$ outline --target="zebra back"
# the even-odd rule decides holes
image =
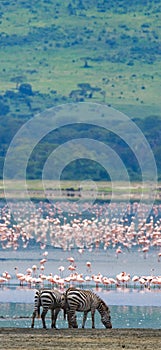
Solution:
[[[91,311],[95,312],[96,308],[97,309],[101,316],[101,320],[103,324],[104,324],[106,328],[112,328],[111,318],[109,309],[105,302],[96,294],[93,291],[89,290],[84,290],[72,287],[67,289],[66,293],[67,303],[69,304],[70,312],[82,311],[85,312]]]
[[[43,310],[41,314],[43,328],[46,328],[45,317],[49,309],[51,309],[51,317],[52,321],[51,326],[52,328],[56,328],[56,323],[57,317],[61,308],[63,308],[65,301],[66,300],[64,295],[57,290],[55,289],[39,289],[41,290],[36,290],[35,295],[35,300],[34,311],[32,315],[32,319],[31,328],[34,328],[34,321],[37,314],[39,318],[40,316],[40,308],[42,305]]]
[[[43,289],[39,291],[40,305],[41,306],[46,309],[59,308],[61,308],[62,302],[62,293],[55,289]]]
[[[66,292],[67,301],[70,306],[70,308],[75,308],[76,311],[82,311],[91,310],[91,307],[93,307],[96,309],[98,308],[101,301],[101,299],[94,293],[90,290],[83,290],[78,288],[70,287],[72,288],[68,288]]]

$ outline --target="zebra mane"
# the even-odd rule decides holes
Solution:
[[[105,303],[103,299],[102,299],[96,294],[95,294],[97,297],[100,303],[99,306],[109,313],[109,308],[106,303]]]

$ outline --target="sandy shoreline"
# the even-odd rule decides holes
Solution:
[[[110,330],[102,329],[67,329],[51,330],[19,328],[0,328],[0,349],[7,350],[17,349],[18,350],[49,350],[54,348],[62,350],[77,349],[79,350],[83,348],[87,350],[92,349],[106,349],[110,350],[123,349],[137,349],[158,350],[161,346],[161,329],[114,329]]]

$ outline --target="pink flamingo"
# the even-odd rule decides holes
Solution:
[[[40,264],[42,265],[47,262],[47,259],[44,258],[40,260]]]
[[[158,255],[158,262],[160,262],[161,252],[159,252]]]
[[[90,273],[91,271],[91,262],[89,261],[86,262],[87,270],[88,272],[88,269]]]
[[[138,283],[139,279],[139,276],[135,275],[132,277],[132,281],[134,284],[134,288],[135,286],[137,281]]]
[[[73,262],[75,261],[73,257],[70,257],[66,259],[71,263],[75,263]]]
[[[64,266],[59,266],[58,269],[60,272],[62,278],[63,276],[63,271],[65,270]]]
[[[0,277],[0,285],[4,284],[3,283],[7,282],[7,279],[1,276]]]
[[[118,259],[118,255],[122,253],[122,251],[121,247],[118,247],[116,250],[116,255]]]
[[[9,284],[11,277],[11,275],[6,271],[2,273],[2,277],[3,277],[8,281],[8,285]]]
[[[110,279],[104,276],[102,279],[102,282],[104,286],[107,286],[111,284],[110,280],[108,280]]]
[[[73,271],[77,270],[76,269],[76,266],[70,265],[69,264],[68,270]]]
[[[102,277],[101,273],[98,273],[98,275],[92,275],[92,278],[96,285],[96,289],[98,289],[100,283],[101,284],[102,283],[102,279],[103,275]]]

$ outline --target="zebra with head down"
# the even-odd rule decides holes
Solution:
[[[45,317],[49,309],[51,310],[51,320],[52,318],[51,328],[56,328],[56,323],[57,317],[60,311],[65,305],[65,301],[66,301],[64,294],[60,293],[58,290],[54,289],[40,289],[42,290],[37,290],[35,294],[34,303],[35,304],[33,313],[32,318],[32,322],[31,327],[34,328],[34,321],[36,316],[40,317],[40,307],[44,308],[43,309],[41,316],[43,327],[44,328],[46,328]]]
[[[95,317],[95,312],[97,309],[101,316],[101,320],[103,324],[106,328],[112,328],[111,318],[110,314],[110,310],[106,304],[100,297],[90,290],[84,290],[76,288],[68,288],[65,294],[67,300],[66,301],[65,316],[67,312],[68,326],[70,328],[78,328],[78,326],[76,318],[76,313],[77,311],[84,312],[83,320],[82,324],[82,328],[84,328],[87,317],[87,315],[89,311],[91,312],[92,322],[92,328],[95,328],[95,322],[94,315]]]

